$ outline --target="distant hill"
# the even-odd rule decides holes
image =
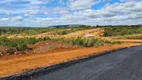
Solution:
[[[56,25],[54,26],[48,26],[51,28],[61,28],[74,27],[90,27],[90,25]]]

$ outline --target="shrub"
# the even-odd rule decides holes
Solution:
[[[47,40],[51,39],[48,37],[36,39],[37,38],[21,38],[9,39],[5,37],[0,37],[0,46],[7,46],[12,48],[16,48],[19,52],[20,51],[28,50],[27,44],[36,44],[34,43],[41,41]]]
[[[75,37],[77,38],[69,39],[65,38],[53,39],[56,41],[61,41],[74,45],[78,45],[86,47],[88,47],[97,46],[95,47],[100,46],[106,44],[114,44],[119,42],[113,42],[102,40],[95,38],[90,38],[90,39],[82,37]]]
[[[104,27],[104,36],[107,36],[105,37],[110,36],[120,36],[127,35],[138,34],[142,34],[142,27],[127,27],[122,26],[118,27]]]
[[[112,37],[115,39],[142,39],[142,34],[132,34],[134,35],[128,35],[122,36]]]

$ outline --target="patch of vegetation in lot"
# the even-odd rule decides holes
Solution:
[[[7,46],[11,48],[15,48],[19,51],[23,51],[28,50],[27,44],[36,44],[34,43],[41,41],[47,40],[51,39],[47,37],[43,38],[37,38],[39,39],[33,38],[21,38],[9,39],[5,37],[0,37],[0,46]]]
[[[142,39],[142,34],[134,34],[132,35],[127,35],[121,36],[111,37],[114,39]]]
[[[81,37],[77,37],[72,39],[66,38],[55,38],[53,39],[48,37],[42,38],[37,38],[39,39],[35,38],[17,38],[9,39],[5,37],[0,37],[0,46],[5,46],[9,48],[7,52],[11,54],[13,54],[15,50],[16,51],[27,51],[31,49],[28,47],[28,45],[37,43],[37,42],[49,40],[54,41],[60,41],[73,45],[75,45],[87,47],[91,47],[96,46],[96,47],[101,46],[107,44],[114,44],[118,43],[117,44],[121,42],[113,42],[99,39],[95,38],[89,38]]]
[[[74,32],[81,30],[84,30],[80,28],[75,28],[77,29],[71,28],[73,29],[69,29],[57,30],[52,32],[53,35],[64,35]]]
[[[142,34],[142,26],[113,26],[111,27],[103,27],[104,29],[104,35],[105,37],[112,36],[120,36],[127,35],[138,34]]]
[[[26,28],[22,27],[20,28],[16,27],[14,28],[6,27],[2,27],[4,28],[0,28],[0,35],[7,35],[11,34],[9,35],[14,34],[19,34],[30,35],[34,35],[43,33],[51,31],[56,30],[55,28]]]
[[[57,41],[61,41],[74,45],[78,45],[86,47],[90,47],[97,46],[95,47],[101,46],[107,44],[114,44],[118,43],[117,44],[121,42],[116,42],[112,41],[103,40],[96,38],[91,38],[79,37],[75,37],[77,38],[69,39],[65,38],[53,39]]]
[[[80,30],[89,29],[94,28],[90,26],[84,26],[86,25],[82,26],[80,25],[76,26],[73,26],[71,25],[66,27],[59,26],[59,28],[57,25],[57,28],[55,27],[39,28],[35,28],[21,27],[0,27],[0,35],[6,35],[11,34],[9,35],[13,34],[17,34],[30,35],[35,35],[48,32],[52,32],[51,31],[56,34],[61,34],[62,35],[66,34]]]
[[[93,29],[92,28],[94,27],[86,26],[81,27],[83,26],[79,27],[71,27],[70,25],[70,27],[59,30],[52,31],[54,32],[51,34],[58,35],[64,35],[74,32],[81,30]]]

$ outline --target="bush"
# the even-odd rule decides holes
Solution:
[[[76,37],[78,38],[69,39],[65,38],[53,39],[56,41],[61,41],[74,45],[78,45],[86,47],[90,47],[97,46],[95,47],[100,46],[106,44],[114,44],[119,42],[112,42],[98,39],[94,38],[90,38],[90,39],[82,37]]]
[[[104,36],[107,36],[105,37],[110,36],[120,36],[127,35],[138,34],[142,34],[142,27],[127,27],[122,26],[118,27],[104,27]]]
[[[15,48],[19,51],[23,51],[28,50],[27,44],[36,44],[34,43],[41,41],[47,40],[51,39],[48,37],[36,39],[37,38],[19,38],[13,39],[9,39],[5,37],[0,37],[0,46],[7,46],[13,48]]]
[[[116,39],[142,39],[142,34],[134,34],[132,35],[127,35],[114,37],[112,38]]]

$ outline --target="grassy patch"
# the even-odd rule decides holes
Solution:
[[[67,26],[69,27],[65,26],[67,27],[57,26],[59,28],[53,28],[55,27],[47,28],[49,27],[45,28],[30,28],[26,27],[28,28],[24,27],[0,27],[0,35],[18,34],[29,35],[35,35],[48,32],[52,32],[56,34],[61,34],[62,35],[66,34],[80,30],[89,29],[93,28],[94,27],[86,26]]]
[[[69,39],[65,38],[53,39],[57,41],[62,41],[73,45],[77,45],[86,47],[90,47],[97,46],[95,47],[101,46],[107,44],[116,44],[117,43],[117,44],[121,42],[114,42],[98,39],[96,38],[89,38],[79,37],[75,37],[77,38]]]
[[[21,38],[9,39],[5,37],[0,37],[0,46],[7,46],[13,48],[15,48],[19,51],[23,51],[28,50],[27,44],[36,44],[34,43],[41,41],[47,40],[51,39],[47,37],[43,38],[35,39],[37,38]]]
[[[142,34],[142,27],[127,27],[122,26],[118,27],[103,27],[104,29],[104,36],[108,37],[109,36],[122,36],[127,35],[138,34]]]
[[[142,34],[134,34],[132,35],[127,35],[121,36],[111,37],[114,39],[142,39]]]

